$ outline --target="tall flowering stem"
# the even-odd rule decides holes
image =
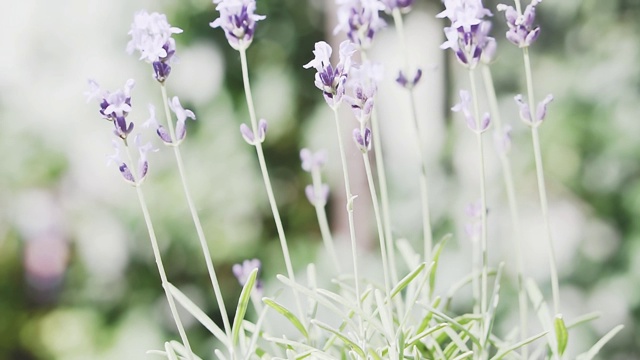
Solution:
[[[231,337],[231,328],[228,315],[222,294],[221,288],[219,284],[204,231],[190,192],[179,144],[180,139],[176,134],[169,106],[169,101],[164,81],[160,85],[167,125],[173,146],[172,146],[176,160],[185,196],[194,224],[205,260],[210,279],[212,284],[217,302],[222,314],[223,324],[227,335]]]
[[[280,243],[282,249],[288,276],[295,283],[295,276],[284,230],[282,222],[276,202],[269,176],[263,151],[261,141],[254,141],[254,143],[260,167],[268,198],[276,226]],[[239,51],[240,55],[243,80],[246,100],[250,116],[252,134],[264,134],[264,132],[265,125],[259,127],[254,105],[248,73],[248,67],[246,55],[246,47],[240,47]],[[304,314],[297,291],[293,292],[300,316]]]
[[[515,250],[518,290],[519,312],[520,330],[519,332],[521,341],[527,338],[527,326],[528,308],[526,291],[524,287],[524,264],[522,246],[522,239],[520,227],[520,220],[510,159],[508,153],[511,145],[510,134],[510,129],[502,124],[492,74],[488,65],[483,65],[482,69],[483,81],[485,85],[486,93],[488,94],[489,104],[495,129],[494,131],[497,151],[501,164],[505,185],[507,198],[509,206],[514,238],[513,242]],[[523,358],[527,359],[527,345],[522,347],[521,354]]]
[[[432,259],[433,238],[431,224],[428,191],[427,169],[423,142],[425,130],[418,119],[416,101],[413,86],[407,86],[409,93],[411,116],[413,120],[415,139],[418,150],[418,159],[420,167],[420,187],[422,210],[423,237],[424,255],[425,260],[428,264]],[[400,7],[395,7],[391,10],[402,51],[404,60],[404,70],[400,73],[409,76],[409,58],[405,35],[402,15]],[[420,77],[421,73],[418,69],[418,73],[414,79],[414,86]]]

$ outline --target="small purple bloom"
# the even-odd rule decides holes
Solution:
[[[385,12],[390,13],[394,12],[392,11],[398,8],[401,12],[405,13],[409,11],[412,4],[413,4],[414,0],[380,0],[384,7]]]
[[[531,114],[529,105],[525,103],[521,94],[517,94],[514,98],[518,105],[520,109],[520,116],[523,121],[530,126],[539,126],[544,120],[546,116],[548,104],[553,100],[553,96],[550,94],[545,97],[537,106],[536,109],[535,120],[533,120]]]
[[[148,164],[147,153],[151,151],[157,153],[158,149],[153,147],[150,141],[143,145],[139,134],[134,137],[134,142],[137,147],[139,152],[138,167],[138,178],[140,184],[145,179],[148,171]]]
[[[156,133],[165,144],[171,144],[172,142],[171,136],[164,126],[163,126],[157,121],[155,113],[155,107],[151,104],[148,105],[150,116],[143,124],[144,128],[152,127],[156,129]]]
[[[377,0],[335,0],[339,6],[338,11],[338,24],[334,30],[334,35],[342,31],[346,33],[349,40],[357,47],[363,49],[369,48],[372,43],[375,33],[386,25],[385,21],[379,16],[379,12],[385,9],[383,4]]]
[[[414,88],[420,80],[422,76],[422,71],[421,69],[417,69],[412,79],[410,81],[407,77],[403,72],[404,71],[399,71],[398,75],[396,79],[396,82],[403,87],[410,90]]]
[[[122,90],[119,89],[114,92],[109,92],[101,90],[98,84],[93,80],[89,80],[89,91],[85,92],[88,101],[94,99],[98,99],[100,108],[99,112],[104,119],[113,122],[114,126],[114,133],[124,141],[134,128],[133,123],[127,123],[126,118],[131,110],[131,90],[135,84],[134,80],[129,79]]]
[[[216,10],[220,13],[219,17],[209,24],[213,28],[221,27],[224,31],[230,46],[236,50],[246,49],[252,42],[255,30],[256,22],[265,19],[265,16],[255,14],[256,6],[255,0],[213,0],[213,3],[218,4]]]
[[[311,172],[315,169],[320,169],[325,165],[327,160],[327,156],[326,151],[322,150],[314,153],[310,150],[304,147],[300,152],[300,158],[302,162],[302,169],[307,172]]]
[[[503,153],[505,154],[509,152],[511,148],[512,139],[511,138],[511,132],[512,130],[510,125],[505,125],[499,132],[497,128],[494,132],[494,141],[496,148],[499,153]]]
[[[333,108],[337,108],[341,102],[346,90],[345,87],[346,81],[351,68],[352,56],[355,51],[353,44],[346,40],[340,44],[340,60],[335,69],[330,62],[330,57],[332,53],[332,48],[324,41],[316,42],[314,52],[315,58],[303,66],[305,68],[315,68],[317,72],[315,75],[315,86],[322,91],[327,104]]]
[[[481,119],[479,125],[476,121],[475,116],[471,113],[470,109],[471,103],[471,96],[469,92],[465,90],[461,90],[459,94],[461,101],[454,106],[451,110],[455,112],[462,112],[465,118],[468,128],[474,132],[481,133],[487,130],[490,124],[490,117],[489,113],[484,113]]]
[[[258,143],[264,142],[268,125],[267,121],[264,119],[260,119],[258,125],[258,133],[257,140],[252,130],[245,124],[241,124],[240,129],[241,134],[246,142],[251,145],[255,145]]]
[[[371,130],[366,126],[363,133],[360,128],[355,128],[353,131],[353,138],[360,151],[364,153],[368,152],[371,148]]]
[[[176,50],[175,41],[171,35],[182,33],[181,29],[175,27],[171,27],[167,20],[166,15],[154,12],[150,14],[143,10],[136,13],[129,34],[132,38],[127,45],[127,52],[130,54],[137,50],[140,52],[140,59],[152,64],[155,78],[160,82],[164,82],[168,76],[171,70],[170,63]]]
[[[176,124],[175,133],[176,131],[176,139],[177,145],[185,138],[186,134],[186,122],[187,118],[194,120],[196,119],[195,114],[191,110],[185,109],[182,107],[178,97],[174,96],[169,103],[170,108],[175,114],[177,119]]]
[[[158,151],[149,143],[142,145],[139,134],[134,137],[134,142],[139,152],[139,157],[138,161],[137,174],[134,176],[129,166],[121,159],[119,142],[113,139],[112,143],[114,148],[114,154],[108,156],[108,160],[107,164],[115,163],[118,167],[119,170],[125,181],[133,185],[140,185],[146,177],[148,170],[148,164],[147,153],[151,151]]]
[[[347,82],[347,87],[352,90],[353,96],[345,95],[345,101],[350,104],[353,111],[358,121],[363,124],[367,123],[373,110],[375,96],[377,92],[377,84],[383,79],[383,70],[382,65],[369,62],[365,62],[359,67],[353,67]]]
[[[305,194],[309,202],[313,205],[325,206],[326,205],[329,193],[329,186],[326,184],[321,184],[320,193],[316,195],[315,189],[313,185],[310,184],[305,187]]]
[[[540,31],[540,27],[534,27],[535,15],[536,6],[543,0],[533,0],[526,8],[523,14],[519,14],[517,10],[510,6],[503,4],[498,4],[497,9],[505,12],[505,16],[509,29],[506,34],[507,39],[515,45],[521,48],[528,47],[538,38]]]
[[[245,260],[241,263],[232,265],[232,272],[242,287],[244,286],[248,280],[250,273],[256,269],[260,271],[261,267],[261,263],[259,259],[253,259],[249,260]],[[257,279],[255,285],[256,291],[261,292],[263,285],[261,280]]]

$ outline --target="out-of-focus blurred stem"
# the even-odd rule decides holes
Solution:
[[[337,274],[341,274],[341,267],[335,249],[334,244],[325,209],[325,203],[318,200],[322,198],[322,185],[321,176],[319,168],[314,166],[312,169],[312,182],[315,198],[314,206],[316,213],[324,245],[332,260]]]

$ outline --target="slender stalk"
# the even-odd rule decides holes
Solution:
[[[353,201],[356,197],[351,192],[347,162],[343,143],[338,111],[337,107],[334,107],[333,110],[336,127],[339,149],[343,171],[343,177],[345,189],[345,194],[347,203],[346,208],[347,211],[352,252],[352,258],[354,270],[355,294],[358,304],[359,310],[362,311],[362,302],[359,281],[357,254],[357,247],[355,230],[353,208]],[[365,342],[364,329],[362,321],[362,317],[359,317],[359,324],[362,342]]]
[[[173,297],[169,291],[169,286],[165,270],[163,264],[156,236],[154,228],[151,220],[146,202],[140,184],[136,178],[135,188],[148,232],[154,256],[157,266],[163,288],[168,301],[170,310],[176,325],[183,344],[187,350],[187,355],[190,360],[194,360],[194,356],[183,325],[180,319]],[[127,143],[125,139],[125,146],[127,155],[130,163],[133,168],[134,161]]]
[[[276,203],[265,160],[261,142],[256,140],[255,146],[258,159],[270,206],[272,211],[284,257],[286,269],[289,277],[293,282],[296,282],[292,264],[284,231],[278,208]],[[258,135],[258,124],[248,74],[248,68],[245,48],[241,48],[240,55],[244,87],[247,105],[249,111],[252,130],[254,134]],[[304,315],[298,294],[294,290],[294,295],[300,316],[304,320]]]
[[[475,130],[478,149],[478,158],[480,169],[480,182],[481,204],[481,243],[480,243],[482,262],[481,287],[481,303],[480,308],[483,318],[481,325],[483,335],[486,326],[485,321],[485,317],[488,309],[487,305],[488,293],[488,262],[487,239],[487,220],[486,189],[485,170],[482,132],[480,131],[481,125],[480,113],[478,103],[478,93],[473,68],[469,73],[476,125],[477,130]],[[487,349],[482,349],[483,353]]]
[[[550,273],[551,277],[553,302],[555,315],[560,313],[559,283],[556,262],[556,258],[549,220],[547,195],[538,130],[538,125],[532,125],[531,130],[537,178],[539,194],[546,236],[548,244]],[[532,73],[528,49],[526,46],[523,50],[524,63],[529,104],[531,119],[535,121],[536,117],[536,108],[534,99]]]
[[[191,196],[181,154],[169,108],[166,88],[163,82],[160,86],[163,100],[164,109],[168,127],[173,144],[173,148],[185,196],[197,233],[198,237],[205,260],[207,269],[222,316],[223,323],[227,336],[231,338],[231,328],[228,315],[222,294],[221,288],[218,281],[206,238],[203,230],[199,216]]]
[[[373,139],[373,143],[376,165],[376,171],[379,185],[381,210],[385,238],[387,245],[387,251],[389,255],[389,263],[391,279],[393,283],[398,283],[398,276],[395,261],[395,244],[393,239],[390,215],[390,210],[388,190],[381,139],[380,134],[380,129],[377,112],[374,106],[371,116],[371,122]],[[363,50],[361,54],[363,62],[368,60],[367,52]]]
[[[319,168],[314,166],[311,171],[314,192],[316,201],[315,200],[314,205],[324,245],[332,260],[337,274],[341,273],[341,267],[335,250],[333,238],[329,226],[324,203],[318,200],[322,198],[322,182]]]
[[[417,118],[417,111],[415,97],[413,89],[410,89],[411,116],[415,127],[415,139],[418,149],[418,157],[420,164],[420,185],[423,221],[424,256],[427,263],[431,262],[431,253],[433,245],[432,230],[430,220],[430,213],[428,197],[427,176],[427,172],[426,161],[424,157],[425,152],[422,140],[424,137],[424,130]],[[398,37],[404,57],[404,71],[408,77],[409,63],[409,59],[408,50],[405,39],[403,20],[400,11],[396,8],[392,13]]]
[[[385,240],[380,210],[374,182],[368,153],[363,153],[363,160],[364,164],[371,196],[375,215],[381,250],[385,287],[385,294],[390,295],[391,293],[390,278],[389,265],[387,259],[388,255]]]
[[[524,286],[524,264],[522,248],[522,238],[521,234],[519,213],[515,193],[515,189],[510,160],[507,153],[507,149],[498,149],[498,154],[501,164],[509,206],[514,238],[513,242],[515,250],[519,306],[520,334],[520,339],[523,340],[527,338],[527,323],[528,311],[527,298]],[[504,136],[504,130],[498,106],[497,98],[492,76],[489,65],[482,66],[482,73],[492,115],[492,121],[496,131],[501,137]],[[528,359],[528,346],[523,346],[521,350],[521,354],[524,359]]]

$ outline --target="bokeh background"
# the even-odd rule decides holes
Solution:
[[[207,26],[217,15],[210,0],[159,1],[27,0],[7,2],[0,14],[0,130],[0,359],[153,359],[144,351],[160,348],[165,340],[177,338],[154,264],[145,227],[133,189],[123,182],[115,166],[105,166],[111,148],[111,126],[99,117],[96,104],[84,101],[87,77],[96,79],[106,90],[120,89],[128,78],[136,78],[131,119],[139,126],[147,117],[147,102],[160,106],[160,92],[148,66],[125,52],[132,15],[141,9],[166,13],[171,24],[185,31],[176,37],[179,59],[168,82],[169,94],[180,96],[183,105],[195,111],[198,120],[190,123],[183,149],[189,178],[229,308],[233,308],[241,288],[231,274],[232,264],[253,256],[263,260],[267,292],[279,289],[273,275],[284,272],[284,264],[254,154],[239,135],[238,124],[249,121],[243,95],[238,53],[229,48],[221,31]],[[640,0],[545,0],[538,8],[541,37],[532,49],[536,97],[555,96],[541,134],[561,282],[562,307],[568,320],[590,311],[601,311],[601,319],[571,333],[570,354],[578,354],[618,323],[627,326],[603,351],[601,359],[640,359],[640,186]],[[331,33],[336,20],[332,0],[258,0],[258,13],[268,15],[260,24],[248,55],[258,114],[270,122],[265,151],[296,269],[302,269],[311,261],[327,267],[313,210],[302,193],[310,178],[300,168],[298,153],[301,148],[326,149],[330,153],[326,176],[332,189],[329,211],[339,245],[346,249],[340,168],[331,116],[313,82],[313,71],[301,69],[312,57],[313,42],[325,39],[335,44],[341,39]],[[438,49],[445,24],[433,16],[443,8],[439,1],[418,0],[406,18],[412,61],[426,72],[417,91],[420,118],[430,130],[426,143],[435,237],[454,234],[441,263],[439,287],[442,293],[470,270],[470,245],[464,234],[464,206],[478,197],[473,139],[460,118],[449,111],[459,89],[468,87],[465,74],[450,55]],[[157,144],[161,151],[150,155],[150,174],[144,185],[170,279],[216,320],[219,316],[170,150]],[[379,108],[391,187],[394,232],[419,247],[420,225],[417,174],[404,94],[392,84],[401,59],[392,24],[379,35],[370,57],[385,64],[385,80],[380,89]],[[502,116],[514,129],[513,161],[526,245],[526,272],[548,293],[548,271],[528,129],[519,121],[513,96],[524,89],[521,52],[504,40],[503,14],[495,14],[493,34],[499,41],[498,54],[492,69],[498,89]],[[514,323],[517,310],[513,287],[513,250],[500,169],[491,144],[487,145],[492,264],[505,260],[508,274],[503,293],[498,332],[505,334]],[[360,245],[370,253],[362,267],[377,269],[372,213],[365,200],[368,190],[355,175]],[[185,316],[190,337],[202,358],[211,358],[214,342],[194,320]],[[357,151],[349,141],[349,156],[355,173],[361,172]],[[343,113],[344,123],[356,125],[348,111]],[[144,139],[157,140],[147,129]],[[498,1],[485,1],[493,11]]]

